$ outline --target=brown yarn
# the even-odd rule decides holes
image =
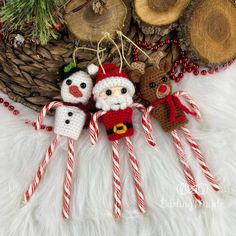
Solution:
[[[169,118],[170,114],[170,110],[167,103],[163,104],[161,104],[156,107],[152,110],[152,116],[158,121],[165,132],[170,132],[176,129],[177,128],[182,126],[188,123],[188,122],[187,118],[186,120],[173,123],[170,122]],[[176,114],[177,116],[184,115],[183,111],[178,108],[176,108],[177,112]]]
[[[144,99],[150,102],[150,103],[158,99],[156,93],[158,86],[162,84],[166,84],[170,89],[170,95],[171,93],[171,84],[170,79],[167,78],[167,74],[171,68],[171,62],[167,57],[160,62],[160,69],[155,66],[151,66],[145,69],[145,71],[143,74],[136,69],[131,72],[130,76],[133,82],[139,83],[139,89]],[[187,119],[183,121],[180,121],[173,123],[169,120],[170,114],[170,108],[168,103],[163,103],[153,108],[152,113],[153,117],[159,122],[165,132],[170,132],[179,127],[182,126],[188,122]],[[176,116],[184,115],[183,111],[177,107],[176,110]],[[166,78],[167,80],[165,83],[162,78]]]

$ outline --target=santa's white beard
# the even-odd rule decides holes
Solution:
[[[128,95],[124,95],[117,97],[108,97],[105,99],[101,98],[97,98],[96,105],[97,108],[104,110],[104,111],[125,109],[130,106],[133,102],[133,100],[131,96],[127,94]]]

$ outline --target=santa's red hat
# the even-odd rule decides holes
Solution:
[[[131,96],[133,96],[135,92],[135,89],[133,83],[128,79],[128,75],[124,72],[122,70],[121,72],[119,67],[118,67],[114,64],[104,64],[103,67],[105,71],[105,75],[101,67],[102,66],[98,67],[94,65],[89,65],[88,70],[89,74],[95,74],[97,73],[96,83],[93,89],[93,94],[95,99],[98,97],[101,91],[108,89],[115,86],[125,87]]]

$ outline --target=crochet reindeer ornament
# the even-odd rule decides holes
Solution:
[[[194,155],[197,159],[206,178],[215,191],[219,191],[219,187],[216,182],[207,165],[204,157],[201,152],[197,143],[193,138],[187,126],[188,120],[185,114],[191,115],[200,120],[201,116],[198,106],[186,92],[177,92],[173,94],[170,79],[166,76],[171,67],[171,64],[168,58],[164,58],[159,65],[152,65],[146,69],[144,63],[140,62],[134,62],[132,65],[133,70],[131,72],[130,76],[133,82],[138,84],[143,99],[147,101],[150,105],[147,109],[146,116],[151,112],[152,116],[160,123],[164,131],[171,134],[178,157],[183,169],[184,174],[194,198],[199,205],[203,204],[202,198],[199,193],[192,171],[186,159],[185,153],[178,133],[181,131],[192,149]],[[191,108],[191,110],[180,101],[179,97],[184,98]],[[150,120],[148,124],[150,125]]]
[[[98,119],[101,118],[106,130],[108,138],[112,144],[113,179],[114,209],[114,218],[119,219],[121,215],[121,192],[120,169],[120,160],[118,146],[119,140],[125,139],[129,154],[129,157],[133,173],[137,199],[138,208],[143,214],[145,211],[145,202],[143,190],[141,184],[140,171],[138,161],[134,152],[134,148],[131,139],[134,133],[132,118],[133,114],[133,107],[139,108],[144,112],[146,111],[142,105],[133,103],[133,99],[132,98],[135,92],[134,86],[128,78],[127,74],[119,69],[115,64],[106,64],[99,67],[92,64],[90,68],[91,70],[90,74],[97,74],[96,83],[93,89],[93,95],[96,102],[96,107],[101,110],[95,113],[90,123],[90,134],[92,143],[96,144],[99,132],[98,125]],[[156,144],[150,139],[147,127],[143,123],[147,124],[147,120],[146,122],[142,122],[146,137],[151,145],[153,146]]]
[[[54,152],[60,136],[64,136],[68,138],[68,148],[67,165],[64,182],[63,207],[62,215],[65,219],[69,219],[70,209],[70,203],[72,186],[72,182],[74,159],[74,143],[79,137],[81,132],[86,124],[88,126],[90,119],[90,113],[88,109],[88,105],[91,95],[93,83],[90,75],[83,71],[79,71],[73,64],[66,65],[68,66],[63,67],[60,74],[63,81],[61,87],[61,96],[64,102],[58,102],[56,101],[46,104],[40,113],[36,124],[35,129],[39,130],[48,111],[52,108],[56,108],[55,119],[54,136],[43,160],[40,165],[34,178],[28,189],[24,195],[24,203],[28,202],[37,188],[43,176],[44,175],[50,159]]]

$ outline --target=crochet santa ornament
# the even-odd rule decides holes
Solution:
[[[104,111],[108,111],[102,116],[102,120],[105,126],[109,140],[112,141],[118,140],[125,137],[129,137],[133,135],[132,114],[133,112],[131,106],[133,102],[132,98],[135,92],[134,87],[132,83],[128,78],[127,74],[122,71],[120,72],[116,65],[112,64],[107,64],[103,66],[107,74],[104,74],[101,68],[99,68],[96,81],[96,84],[93,89],[93,94],[96,101],[96,107]]]
[[[100,117],[106,129],[108,138],[112,143],[113,176],[114,207],[114,216],[117,220],[121,215],[121,193],[120,170],[120,161],[118,149],[118,141],[124,138],[126,141],[133,173],[139,210],[143,213],[145,212],[145,202],[143,190],[141,185],[141,181],[138,161],[135,155],[132,142],[130,138],[134,133],[132,118],[133,112],[133,107],[139,108],[143,112],[147,111],[142,105],[134,103],[132,98],[135,92],[134,86],[129,79],[127,74],[119,69],[115,64],[106,64],[99,67],[92,65],[88,68],[89,74],[97,74],[96,83],[93,89],[93,95],[96,102],[96,107],[101,110],[96,113],[91,120],[90,125],[90,134],[92,143],[95,144],[98,137],[99,131],[97,122]],[[152,146],[156,144],[151,140],[150,139],[147,121],[142,121],[146,137]]]
[[[61,90],[61,95],[63,102],[56,101],[46,104],[40,113],[35,127],[37,131],[40,129],[47,112],[52,108],[56,108],[54,133],[57,135],[53,138],[45,156],[33,180],[25,194],[23,200],[25,204],[30,200],[33,194],[36,190],[45,172],[51,157],[54,152],[60,136],[64,136],[68,138],[68,149],[67,166],[64,183],[63,206],[62,214],[65,219],[69,219],[70,209],[70,204],[72,185],[74,158],[74,143],[79,137],[81,132],[86,124],[89,124],[90,119],[89,102],[91,95],[93,83],[89,74],[76,68],[74,64],[70,64],[63,67],[60,72],[62,81]]]

